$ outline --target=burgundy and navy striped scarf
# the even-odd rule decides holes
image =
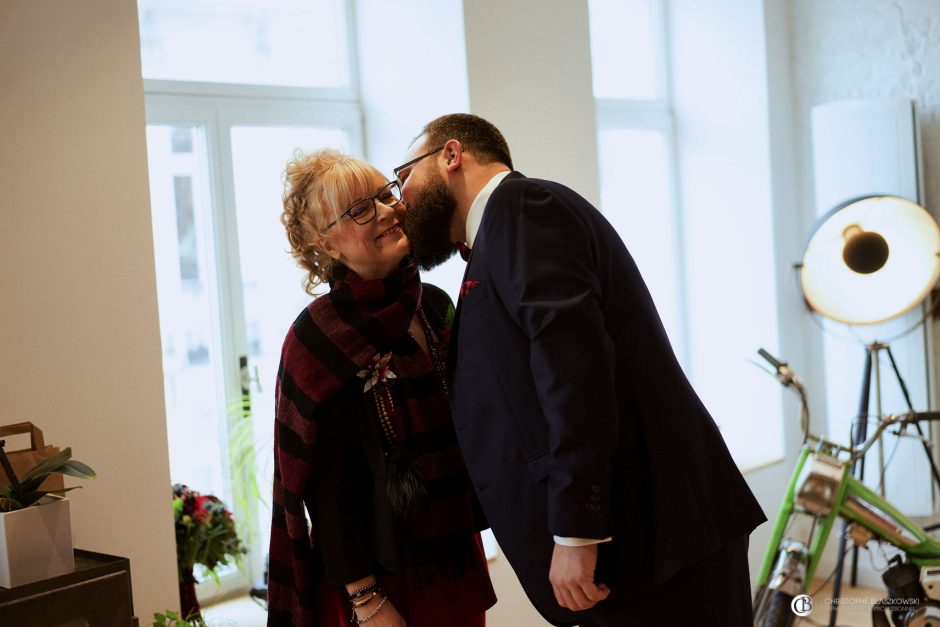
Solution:
[[[316,541],[309,530],[303,501],[317,451],[317,410],[347,385],[361,385],[367,411],[377,422],[380,418],[374,396],[382,385],[366,390],[371,371],[387,367],[395,376],[385,379],[396,400],[388,415],[397,439],[388,445],[405,455],[422,480],[427,497],[411,514],[407,526],[413,538],[433,538],[472,528],[472,499],[465,469],[454,437],[440,434],[453,434],[449,406],[434,364],[407,335],[409,326],[421,302],[422,287],[416,266],[409,263],[391,276],[380,280],[364,280],[342,266],[335,273],[330,292],[314,300],[295,321],[284,342],[276,388],[273,517],[271,534],[268,589],[269,625],[293,624],[298,627],[315,624],[317,591],[312,549]]]

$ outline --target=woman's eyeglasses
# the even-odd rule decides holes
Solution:
[[[344,218],[350,218],[356,223],[362,225],[367,224],[375,218],[377,210],[376,201],[380,202],[390,207],[397,205],[401,200],[401,190],[398,181],[393,180],[386,184],[375,194],[357,200],[344,211],[338,218],[327,225],[323,230],[324,233]]]

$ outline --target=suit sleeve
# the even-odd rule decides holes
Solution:
[[[614,390],[615,354],[612,341],[605,328],[595,240],[584,220],[556,194],[538,184],[527,181],[512,184],[506,192],[499,188],[491,199],[484,222],[487,270],[499,299],[527,337],[530,345],[529,365],[548,430],[552,460],[548,483],[548,527],[554,536],[603,539],[613,534],[613,515],[610,505],[613,457],[618,439],[618,415]]]

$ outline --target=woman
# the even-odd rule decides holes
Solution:
[[[310,295],[318,285],[328,283],[331,291],[309,303],[293,324],[285,339],[277,384],[274,496],[269,575],[269,625],[318,625],[329,627],[355,623],[378,627],[478,627],[484,625],[485,610],[496,602],[479,538],[482,519],[460,455],[450,417],[445,378],[446,338],[454,307],[442,290],[421,283],[393,208],[401,201],[397,182],[389,182],[373,167],[329,149],[309,155],[297,154],[287,166],[283,218],[293,256],[308,273],[305,288]]]

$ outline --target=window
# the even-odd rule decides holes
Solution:
[[[673,99],[668,78],[670,71],[665,0],[589,0],[593,81],[598,131],[601,209],[627,245],[647,283],[679,361],[718,424],[733,455],[741,468],[752,468],[783,456],[783,442],[779,392],[774,381],[746,363],[761,344],[776,345],[776,317],[755,314],[755,302],[775,303],[774,266],[770,211],[743,204],[728,208],[725,198],[695,199],[695,211],[689,211],[682,198],[678,163],[684,153],[678,137]],[[724,153],[705,164],[704,170],[734,167]],[[695,158],[709,160],[700,145]],[[721,220],[731,213],[735,220]]]
[[[641,270],[655,301],[671,341],[681,360],[687,345],[683,314],[682,287],[681,226],[677,209],[673,121],[667,93],[663,18],[660,0],[590,0],[589,7],[594,94],[596,99],[601,197],[601,209],[621,236]]]
[[[239,84],[331,88],[348,88],[352,85],[346,6],[344,0],[293,0],[232,2],[225,0],[139,0],[139,13],[143,74],[145,78]]]
[[[361,107],[356,90],[348,0],[241,0],[139,0],[143,74],[145,79],[148,151],[171,472],[172,480],[221,497],[235,512],[240,534],[252,550],[243,568],[222,572],[222,594],[234,588],[245,589],[262,575],[269,533],[273,438],[273,395],[281,344],[289,325],[309,300],[301,286],[303,272],[293,264],[280,221],[283,167],[296,149],[310,151],[325,147],[362,155]]]

